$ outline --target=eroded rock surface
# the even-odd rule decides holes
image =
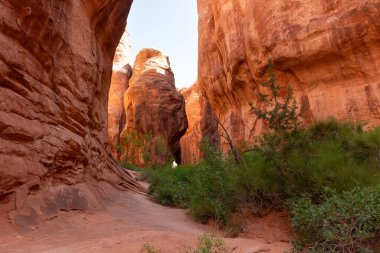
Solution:
[[[78,210],[101,206],[101,189],[96,187],[97,181],[104,181],[123,189],[139,189],[130,176],[116,165],[109,153],[107,127],[107,105],[113,58],[117,45],[126,25],[126,20],[132,0],[49,1],[45,0],[2,0],[0,6],[0,218],[8,218],[22,231],[29,231],[38,227],[41,221],[57,216],[60,210]]]
[[[259,104],[255,94],[259,80],[263,79],[269,60],[273,59],[278,83],[293,86],[296,99],[305,103],[307,110],[304,121],[307,123],[333,116],[341,120],[366,121],[372,126],[380,124],[380,20],[380,0],[341,0],[337,1],[325,0],[320,1],[308,0],[273,1],[259,0],[198,0],[199,22],[199,73],[198,80],[201,91],[207,98],[216,114],[224,121],[236,143],[241,143],[266,129],[264,125],[249,113],[248,101]]]
[[[218,134],[218,121],[216,116],[207,100],[200,90],[197,82],[191,88],[181,90],[181,94],[184,96],[186,105],[186,110],[189,126],[185,134],[180,141],[182,162],[185,164],[195,164],[202,158],[201,145],[202,140],[207,138],[212,144],[218,146],[220,143],[220,138]]]
[[[182,95],[176,90],[174,77],[168,57],[158,50],[152,49],[144,49],[137,55],[133,70],[132,78],[129,83],[129,87],[124,97],[124,104],[126,119],[126,125],[121,135],[124,156],[129,158],[130,162],[142,166],[147,165],[147,162],[156,163],[163,163],[167,162],[167,153],[172,154],[179,163],[181,157],[179,140],[186,131],[188,124],[185,109],[185,101]],[[134,143],[127,147],[131,141]]]
[[[111,148],[113,157],[118,160],[120,159],[121,151],[119,148],[120,142],[120,136],[121,132],[125,126],[124,95],[129,86],[129,81],[132,75],[132,67],[130,66],[131,60],[130,51],[131,53],[131,48],[128,39],[128,35],[127,31],[125,31],[116,50],[116,51],[113,63],[113,67],[110,90],[109,92],[108,111],[108,132],[110,147]]]

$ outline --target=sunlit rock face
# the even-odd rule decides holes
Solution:
[[[379,79],[380,69],[380,2],[369,0],[291,0],[287,1],[275,0],[271,1],[261,0],[198,0],[199,24],[199,72],[198,80],[201,91],[207,98],[215,112],[230,130],[235,143],[243,143],[267,128],[249,112],[248,101],[260,106],[255,94],[259,81],[263,79],[269,60],[273,60],[279,84],[293,87],[297,101],[305,103],[307,111],[304,120],[308,123],[333,116],[341,120],[366,121],[371,126],[380,124],[380,83]]]
[[[108,133],[110,146],[114,159],[120,160],[121,150],[119,149],[120,139],[120,135],[122,130],[125,126],[124,96],[125,93],[129,86],[129,81],[132,75],[131,60],[131,47],[128,40],[128,34],[126,30],[122,37],[116,50],[115,57],[114,57],[112,74],[111,83],[109,94],[108,109]]]
[[[197,84],[194,84],[192,87],[183,89],[179,92],[184,96],[185,100],[185,104],[186,112],[188,120],[188,128],[184,136],[180,139],[181,149],[181,159],[184,164],[193,164],[200,160],[201,154],[199,147],[201,138],[200,122],[201,118],[201,101],[200,92]]]
[[[20,231],[29,231],[36,228],[42,220],[50,219],[58,215],[60,210],[80,210],[100,205],[99,191],[91,188],[103,181],[123,189],[138,189],[129,175],[118,167],[110,155],[108,145],[107,122],[107,105],[114,53],[126,24],[126,20],[132,0],[98,0],[76,1],[46,0],[2,0],[0,4],[0,169],[0,219],[5,213]]]
[[[131,48],[131,46],[129,42],[129,34],[126,30],[124,32],[117,47],[113,61],[113,71],[119,71],[126,67],[124,66],[132,63]],[[112,86],[112,81],[111,84]]]
[[[185,109],[185,101],[183,97],[176,89],[175,84],[174,75],[170,67],[170,63],[168,57],[160,51],[153,49],[143,49],[137,56],[135,61],[131,80],[124,98],[125,118],[126,116],[125,127],[121,135],[121,142],[123,155],[123,159],[128,158],[128,161],[141,166],[145,166],[149,164],[166,163],[168,158],[166,154],[168,153],[172,154],[179,164],[181,156],[179,140],[186,131],[188,124]],[[129,145],[132,141],[135,145]]]

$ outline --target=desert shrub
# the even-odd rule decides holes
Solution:
[[[191,197],[190,211],[193,217],[197,220],[202,222],[206,222],[210,219],[216,219],[220,226],[224,227],[227,224],[229,215],[233,209],[235,203],[228,175],[228,163],[225,162],[222,152],[211,145],[207,141],[203,141],[202,146],[202,151],[204,155],[204,160],[196,166],[196,171],[194,175],[193,184],[192,199]]]
[[[376,129],[366,132],[362,131],[362,127],[347,123],[340,123],[335,120],[331,119],[327,121],[318,123],[308,129],[284,134],[284,145],[276,145],[281,141],[281,137],[276,134],[267,134],[261,139],[260,144],[245,156],[246,165],[241,165],[235,168],[233,174],[235,190],[241,199],[249,199],[254,203],[261,201],[267,201],[281,204],[284,200],[306,194],[315,200],[320,196],[324,188],[328,187],[340,192],[350,190],[355,187],[377,185],[380,181],[379,155],[380,149],[380,130]]]
[[[226,253],[229,251],[228,250],[225,246],[224,241],[216,235],[211,233],[208,233],[203,235],[198,238],[198,244],[196,249],[192,249],[192,248],[185,249],[184,253]]]
[[[297,236],[293,242],[294,252],[372,252],[371,249],[376,242],[380,237],[380,186],[370,188],[356,188],[352,190],[338,194],[335,190],[327,189],[324,194],[323,199],[319,204],[314,204],[310,198],[301,198],[293,202],[291,214],[293,227],[296,232]]]
[[[151,184],[149,192],[157,202],[165,205],[182,207],[190,209],[190,214],[197,220],[204,223],[211,219],[215,219],[222,227],[227,224],[228,218],[234,205],[233,194],[228,177],[227,169],[227,164],[224,160],[221,152],[213,147],[205,140],[202,149],[205,155],[205,160],[194,166],[179,166],[176,168],[167,167],[160,169],[146,171],[147,177]]]
[[[343,203],[350,203],[354,206],[364,204],[360,202],[355,204],[354,200],[348,199],[348,192],[355,194],[365,187],[375,187],[380,184],[380,128],[363,131],[362,126],[349,123],[344,123],[331,119],[324,122],[319,122],[306,129],[289,132],[284,132],[281,136],[275,133],[264,135],[250,152],[244,154],[244,163],[236,163],[234,159],[230,159],[206,142],[201,146],[205,158],[199,164],[192,166],[180,166],[174,169],[168,167],[161,170],[151,170],[148,177],[151,181],[150,193],[157,201],[162,204],[188,208],[192,217],[201,222],[206,222],[210,219],[216,219],[221,227],[227,227],[230,221],[230,214],[238,208],[249,208],[254,214],[263,215],[272,210],[277,209],[288,208],[285,204],[288,200],[302,198],[300,202],[290,208],[294,208],[293,219],[306,219],[305,213],[300,212],[302,206],[311,208],[328,205],[330,200],[324,193],[326,188],[331,189],[336,196],[343,196]],[[326,212],[331,226],[339,227],[340,220]],[[301,221],[297,221],[299,225],[294,226],[296,232],[305,233]],[[362,216],[372,216],[368,209],[363,209]],[[305,240],[310,246],[313,238],[309,237],[310,241]],[[318,238],[315,242],[320,243]]]
[[[240,208],[244,208],[250,210],[254,215],[262,216],[271,210],[275,209],[282,205],[277,203],[278,201],[282,202],[282,194],[280,189],[277,184],[276,179],[267,173],[267,162],[263,155],[255,152],[253,152],[244,155],[245,164],[235,165],[229,172],[229,177],[231,181],[231,186],[234,192],[235,198]]]
[[[162,156],[166,156],[168,155],[167,144],[165,138],[164,138],[160,136],[156,138],[154,142],[154,150],[155,154]]]
[[[181,207],[185,208],[189,207],[191,195],[192,187],[192,178],[195,171],[191,166],[179,166],[176,168],[172,168],[168,165],[167,167],[155,169],[156,170],[147,170],[144,172],[151,184],[149,188],[149,193],[155,200],[157,202],[163,205]]]
[[[132,131],[132,132],[124,134],[121,139],[120,144],[116,145],[115,147],[117,150],[120,157],[119,163],[128,168],[128,165],[132,165],[132,161],[134,157],[135,157],[137,153],[141,153],[143,159],[145,163],[151,163],[151,148],[152,134],[151,132],[147,133],[139,133],[136,131]]]
[[[272,60],[270,60],[268,64],[267,74],[269,80],[260,82],[257,91],[257,100],[260,104],[257,106],[251,102],[248,103],[251,108],[251,112],[256,115],[257,118],[263,120],[269,128],[277,132],[281,137],[285,132],[299,129],[303,129],[303,123],[299,120],[303,113],[303,108],[299,109],[297,101],[294,97],[293,90],[290,86],[287,87],[276,83],[276,77]],[[262,110],[261,105],[265,105]]]

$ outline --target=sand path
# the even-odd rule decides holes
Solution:
[[[89,212],[78,211],[72,212],[62,212],[58,218],[45,222],[37,229],[27,234],[22,235],[15,233],[5,233],[5,228],[0,229],[0,253],[7,253],[107,253],[140,253],[144,244],[149,244],[162,253],[181,253],[186,246],[195,246],[198,236],[210,231],[210,227],[198,224],[187,217],[185,210],[170,208],[159,205],[150,200],[147,196],[133,193],[113,191],[114,200],[101,209]],[[267,240],[261,234],[261,238],[249,239],[245,238],[225,239],[224,240],[233,253],[277,252],[282,253],[291,249],[287,242]]]

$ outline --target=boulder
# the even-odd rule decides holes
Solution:
[[[176,90],[174,75],[170,67],[169,58],[163,53],[154,49],[144,49],[137,55],[134,66],[132,77],[129,83],[129,87],[124,97],[124,103],[126,122],[125,127],[121,135],[121,144],[123,152],[123,159],[129,159],[130,162],[141,166],[145,166],[149,164],[165,164],[168,160],[168,155],[172,155],[179,164],[181,157],[180,139],[186,131],[188,124],[185,109],[185,101],[182,95]]]

